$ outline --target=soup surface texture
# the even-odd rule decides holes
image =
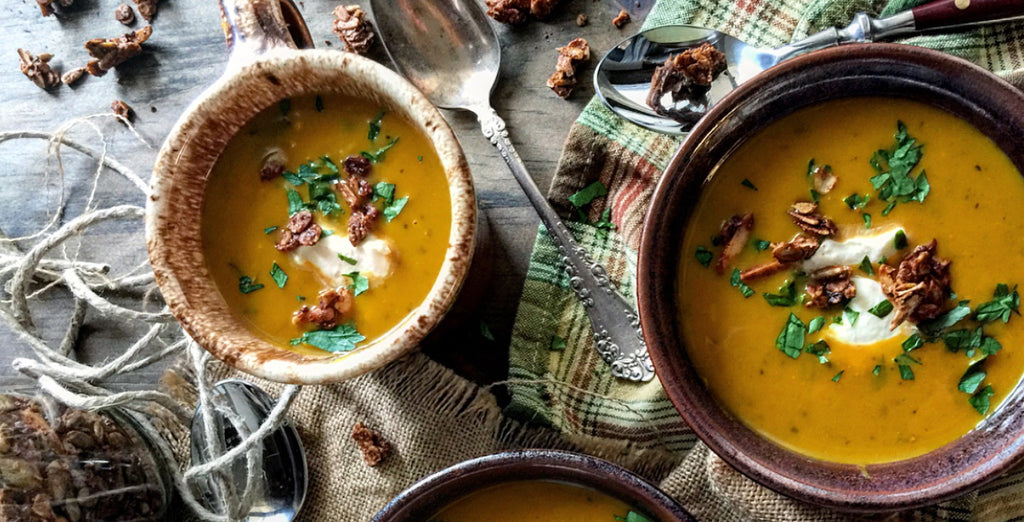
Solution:
[[[710,391],[737,418],[777,444],[817,459],[852,464],[884,463],[918,456],[952,441],[976,427],[1014,389],[1024,372],[1024,319],[1019,317],[1016,284],[1024,281],[1024,179],[1001,150],[971,125],[938,109],[909,100],[853,98],[807,107],[769,125],[723,160],[703,191],[687,229],[682,248],[677,291],[685,350]],[[909,302],[883,292],[880,273],[905,267],[934,240],[935,266],[923,277],[938,287],[938,318],[918,321],[912,315],[901,322],[898,316],[918,299],[923,286],[895,286]],[[723,221],[751,213],[753,225],[735,257],[718,270],[728,240],[722,236]],[[806,212],[817,198],[817,208],[802,215],[813,223],[823,217],[834,222],[833,230],[799,227],[795,202],[804,202]],[[812,242],[816,251],[789,257],[774,249],[799,237]],[[814,303],[812,283],[834,302]],[[931,275],[943,273],[944,260],[950,261],[946,287]],[[829,270],[849,278],[829,288]],[[758,276],[752,269],[775,264],[776,272]]]
[[[589,488],[565,483],[539,480],[512,482],[496,485],[473,493],[451,504],[429,519],[432,522],[565,522],[614,522],[619,518],[625,520],[630,512],[629,506],[617,499]],[[648,518],[639,517],[634,512],[632,520],[651,522]]]
[[[258,336],[276,345],[305,353],[344,352],[373,343],[421,304],[432,286],[444,260],[451,223],[451,205],[445,173],[430,141],[408,122],[364,99],[338,96],[311,96],[286,100],[261,112],[235,135],[211,171],[202,214],[202,240],[208,268],[230,309]],[[350,239],[354,209],[368,216],[369,234],[357,242]],[[317,295],[334,290],[342,304],[324,303]],[[343,188],[365,189],[357,202]],[[305,307],[305,320],[293,319]],[[308,224],[298,214],[313,218]],[[296,241],[288,246],[287,233]],[[300,229],[309,237],[301,241]]]

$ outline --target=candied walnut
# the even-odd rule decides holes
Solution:
[[[334,34],[345,43],[346,51],[358,54],[364,54],[371,46],[375,37],[370,21],[366,19],[366,13],[357,5],[338,6],[333,10],[335,21],[333,27]]]
[[[834,188],[838,180],[837,176],[835,176],[831,168],[827,166],[815,166],[812,172],[814,190],[820,194],[827,194]]]
[[[128,104],[121,100],[116,100],[111,103],[111,108],[115,115],[117,115],[120,122],[127,124],[132,122],[135,114],[132,108]]]
[[[90,40],[85,43],[85,47],[91,56],[97,59],[87,63],[87,71],[94,76],[102,76],[110,69],[139,54],[142,50],[141,45],[152,35],[152,27],[148,25],[140,29],[114,38],[107,39],[99,38]]]
[[[115,19],[119,22],[125,25],[130,25],[135,22],[135,17],[134,13],[129,5],[121,3],[115,10]]]
[[[769,276],[784,270],[790,267],[791,263],[780,261],[776,259],[769,262],[752,267],[745,270],[741,271],[741,281],[745,283],[750,281]]]
[[[367,466],[373,467],[378,465],[389,455],[391,448],[389,443],[381,437],[379,433],[369,428],[360,422],[354,425],[352,435],[362,453],[364,461]]]
[[[361,208],[369,202],[373,192],[373,189],[367,180],[356,177],[349,177],[349,178],[334,185],[351,209],[356,209]]]
[[[680,111],[666,108],[662,102],[664,95],[671,92],[672,101],[698,98],[705,95],[714,79],[727,68],[725,55],[711,44],[706,42],[701,45],[671,56],[661,65],[656,68],[652,77],[651,86],[646,103],[659,114],[675,118],[691,118],[697,113]]]
[[[576,19],[576,23],[578,27],[583,27],[587,25],[588,23],[588,18],[586,14],[582,13],[578,15]]]
[[[262,165],[259,173],[261,181],[268,181],[274,179],[282,174],[285,170],[285,164],[287,159],[282,149],[278,147],[270,147],[264,154],[262,158]]]
[[[370,205],[366,205],[359,209],[354,208],[348,220],[348,237],[352,245],[356,246],[363,241],[372,230],[375,221],[379,213],[376,207]]]
[[[372,166],[371,162],[366,158],[360,155],[353,155],[346,158],[343,163],[344,170],[349,174],[355,176],[367,177],[370,173]]]
[[[565,46],[557,48],[559,54],[555,71],[546,83],[557,95],[563,98],[569,97],[577,83],[576,71],[579,66],[590,59],[590,48],[586,40],[582,38],[575,38]]]
[[[560,0],[486,0],[487,14],[499,22],[509,24],[520,24],[526,21],[530,15],[539,19],[545,18],[549,15]]]
[[[879,279],[883,292],[895,307],[896,313],[890,325],[892,330],[909,318],[914,324],[937,318],[942,312],[951,290],[950,260],[937,257],[937,242],[934,238],[930,243],[918,246],[900,262],[896,268],[883,263],[878,269]]]
[[[312,212],[308,210],[303,210],[291,216],[288,224],[281,230],[278,241],[275,246],[276,250],[284,252],[291,251],[301,246],[310,246],[316,244],[319,240],[322,234],[322,230],[320,226],[315,224]]]
[[[754,218],[752,213],[748,213],[741,215],[734,215],[723,223],[720,233],[720,237],[724,245],[723,250],[716,265],[716,271],[720,274],[724,274],[726,269],[730,266],[732,262],[741,251],[749,239],[751,231],[754,225]]]
[[[321,227],[317,224],[313,224],[297,235],[296,239],[300,245],[307,246],[311,246],[317,243],[321,237],[322,231]]]
[[[352,292],[343,286],[336,289],[328,289],[321,291],[318,297],[318,304],[313,306],[303,306],[293,314],[292,322],[297,325],[309,323],[315,324],[321,329],[332,329],[347,315],[352,311],[354,302]]]
[[[52,69],[48,63],[52,58],[52,54],[46,53],[36,56],[26,50],[19,48],[17,50],[20,60],[20,68],[22,73],[40,88],[48,90],[61,84],[60,75]]]
[[[811,281],[807,283],[805,291],[807,296],[804,305],[809,308],[817,308],[824,309],[833,306],[843,304],[856,296],[856,288],[851,280],[852,270],[847,266],[841,266],[836,265],[822,268],[810,274]]]
[[[612,21],[612,24],[617,28],[621,28],[630,21],[630,17],[627,11],[623,9],[619,13]]]
[[[787,212],[792,218],[795,224],[805,232],[822,237],[834,236],[838,232],[838,228],[833,221],[817,212],[818,206],[816,203],[801,201],[793,204],[791,208]]]
[[[287,226],[288,230],[292,231],[293,233],[298,234],[307,229],[313,222],[313,213],[309,210],[303,210],[293,215],[292,215]]]
[[[133,0],[137,7],[142,18],[148,22],[152,21],[152,18],[156,15],[157,6],[156,8],[157,0]]]
[[[791,241],[782,243],[776,243],[772,245],[772,254],[779,262],[789,263],[799,261],[810,258],[816,252],[820,245],[818,238],[803,235],[799,235]]]
[[[86,67],[81,67],[67,71],[61,77],[61,82],[69,86],[75,83],[81,79],[86,71]]]

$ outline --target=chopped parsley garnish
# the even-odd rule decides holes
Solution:
[[[485,339],[491,341],[495,341],[495,338],[489,327],[487,323],[483,321],[480,321],[479,326],[481,336]]]
[[[291,99],[285,98],[279,102],[279,109],[283,116],[287,116],[289,114],[291,107]]]
[[[831,379],[832,381],[833,382],[839,382],[841,377],[845,371],[846,370],[843,370],[839,372]]]
[[[340,177],[340,171],[337,165],[331,160],[329,156],[324,155],[319,158],[319,164],[328,169],[332,174]]]
[[[263,288],[265,286],[262,284],[254,283],[251,277],[242,275],[239,279],[238,287],[240,292],[244,294],[248,294],[256,291]]]
[[[322,228],[321,233],[321,237],[327,237],[332,235],[336,232],[330,229]]]
[[[288,201],[288,209],[289,215],[293,215],[306,209],[305,203],[299,193],[293,189],[285,188]]]
[[[700,264],[705,267],[709,267],[710,263],[713,258],[713,253],[703,246],[698,246],[695,252],[695,257]]]
[[[985,356],[993,355],[1002,349],[1001,343],[991,337],[984,335],[982,327],[973,330],[965,329],[961,329],[945,333],[943,340],[949,350],[955,353],[963,349],[967,357],[974,357],[977,351],[981,351]]]
[[[275,283],[279,288],[283,289],[288,279],[287,274],[275,263],[272,264],[270,274]]]
[[[786,324],[776,339],[775,346],[781,351],[791,358],[796,359],[802,353],[803,349],[805,334],[805,325],[795,314],[791,313]]]
[[[812,334],[817,332],[824,326],[825,322],[825,318],[822,316],[818,316],[811,320],[808,324],[808,334]]]
[[[862,213],[862,217],[864,224],[865,228],[871,228],[872,222],[872,218],[871,214],[867,213]]]
[[[860,270],[871,276],[875,275],[874,274],[872,263],[866,254],[859,266]]]
[[[365,340],[365,336],[362,335],[357,331],[354,323],[350,322],[328,330],[317,330],[304,332],[301,337],[291,339],[290,344],[293,346],[300,344],[306,344],[331,352],[346,352],[354,350],[359,342]]]
[[[793,281],[786,281],[779,289],[777,294],[766,293],[762,293],[765,300],[772,306],[788,307],[796,305],[798,300],[795,282]]]
[[[269,234],[274,231],[278,229],[278,226],[271,226],[264,228],[264,234]]]
[[[301,295],[296,295],[296,299],[298,302],[305,301],[306,297]]]
[[[973,395],[968,399],[969,403],[973,406],[978,413],[983,415],[986,414],[990,406],[991,398],[995,393],[990,385],[986,385],[984,388]]]
[[[760,239],[754,241],[754,247],[756,251],[761,252],[767,250],[770,246],[772,244],[768,241]]]
[[[369,282],[367,278],[363,276],[358,272],[349,272],[351,273],[342,274],[353,282],[346,287],[353,293],[353,296],[358,296],[360,295],[369,289]]]
[[[615,522],[654,522],[643,515],[634,511],[629,511],[625,518],[615,515]]]
[[[881,365],[877,365],[873,368],[872,373],[872,374],[876,376],[880,375],[880,374],[882,367]]]
[[[333,182],[339,179],[339,170],[336,164],[327,156],[323,156],[317,160],[301,164],[297,173],[285,172],[281,176],[292,185],[297,187],[304,184],[308,185],[309,203],[304,202],[298,192],[290,188],[285,189],[288,195],[289,205],[289,213],[292,215],[304,209],[317,210],[325,215],[341,211],[333,186]],[[320,169],[327,169],[328,173],[322,174]]]
[[[598,221],[592,224],[598,229],[596,235],[600,239],[605,239],[610,231],[616,230],[616,225],[611,220],[611,208],[609,207],[603,211]]]
[[[754,290],[742,282],[741,277],[741,273],[738,268],[734,268],[730,280],[730,284],[734,287],[738,288],[744,296],[746,298],[748,298],[754,294]]]
[[[901,229],[894,234],[893,243],[895,250],[901,250],[907,247],[908,243],[906,235],[904,231]]]
[[[378,182],[373,189],[373,198],[375,202],[378,199],[383,199],[386,204],[390,204],[394,201],[394,197],[396,186],[395,184],[384,182]]]
[[[917,333],[914,333],[905,340],[901,345],[902,349],[906,352],[910,352],[923,346],[924,342]]]
[[[843,311],[843,315],[844,319],[849,326],[854,326],[860,314],[860,313],[853,310],[847,307]]]
[[[902,381],[903,380],[914,380],[914,373],[911,368],[910,364],[921,364],[921,362],[911,356],[907,353],[902,353],[893,360],[898,366]]]
[[[374,152],[362,151],[360,153],[361,155],[373,163],[379,163],[384,160],[386,152],[394,146],[398,142],[399,138],[395,137],[388,143]]]
[[[383,213],[386,218],[387,222],[390,222],[398,216],[404,208],[410,197],[406,196],[395,200],[383,208]]]
[[[554,335],[551,340],[550,347],[550,351],[564,351],[567,345],[566,340],[560,336]]]
[[[755,191],[758,191],[758,189],[749,179],[745,178],[741,181],[742,185],[746,187]]]
[[[941,315],[935,319],[918,324],[920,330],[930,337],[937,337],[945,330],[951,327],[961,320],[970,315],[971,311],[969,305],[969,301],[964,300],[959,302],[957,306]]]
[[[855,210],[864,208],[870,199],[870,195],[862,195],[855,193],[847,197],[842,200],[850,209],[855,209]]]
[[[979,363],[975,363],[970,366],[961,378],[958,384],[958,389],[965,393],[974,394],[987,376],[987,372],[983,370],[983,365]]]
[[[417,158],[418,162],[422,162],[423,161],[423,157],[424,156],[421,155],[417,156]]]
[[[819,203],[821,194],[817,191],[814,189],[810,189],[810,194],[811,198],[814,203]]]
[[[375,141],[379,134],[381,130],[381,124],[382,120],[386,113],[385,111],[382,111],[376,115],[374,119],[370,121],[369,125],[369,129],[367,137],[371,142]]]
[[[877,192],[878,198],[889,203],[882,214],[887,216],[898,202],[906,203],[912,201],[923,202],[931,188],[924,170],[916,178],[910,174],[918,164],[922,156],[921,147],[907,132],[905,124],[900,121],[897,125],[897,131],[894,136],[895,144],[891,149],[878,150],[868,161],[877,173],[870,181]]]
[[[996,287],[993,300],[980,304],[975,311],[975,319],[983,323],[1000,320],[1004,323],[1007,323],[1012,313],[1019,313],[1020,298],[1016,286],[1010,291],[1008,285],[1004,284],[1000,284]]]
[[[608,193],[607,188],[599,181],[594,182],[568,197],[569,202],[578,209],[583,207],[590,203],[596,198],[604,196]]]
[[[805,352],[816,356],[820,364],[825,364],[829,362],[827,356],[830,352],[830,345],[824,340],[820,340],[807,346],[804,350]]]
[[[887,300],[883,300],[868,310],[872,314],[879,318],[883,318],[890,313],[893,309],[893,305]]]
[[[980,351],[987,356],[996,354],[1002,347],[998,341],[991,337],[987,336],[983,336],[981,344],[979,348]]]
[[[340,253],[337,254],[337,255],[339,259],[351,265],[355,265],[357,264],[357,260],[351,257],[346,256]]]

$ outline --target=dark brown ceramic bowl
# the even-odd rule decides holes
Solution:
[[[677,265],[688,219],[711,173],[736,147],[770,123],[801,108],[829,100],[860,96],[883,96],[912,99],[941,108],[974,125],[1003,149],[1019,169],[1024,171],[1024,94],[990,73],[960,59],[922,48],[888,44],[859,44],[823,50],[790,60],[750,80],[721,101],[692,131],[671,162],[657,188],[647,216],[639,254],[638,296],[642,327],[657,372],[671,401],[700,438],[719,456],[747,476],[772,489],[801,500],[847,511],[885,511],[921,506],[957,496],[1007,470],[1024,455],[1024,388],[1019,384],[1000,407],[971,432],[942,448],[913,459],[863,467],[815,460],[790,451],[766,440],[726,412],[715,400],[693,368],[682,345],[676,296]]]
[[[400,494],[374,516],[371,522],[424,522],[448,505],[476,491],[505,482],[536,480],[564,482],[591,488],[619,499],[657,521],[664,522],[695,520],[668,496],[640,477],[614,464],[588,455],[552,450],[523,450],[480,457],[449,467],[422,480]]]

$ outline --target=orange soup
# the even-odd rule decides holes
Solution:
[[[207,265],[223,297],[238,318],[260,337],[281,347],[310,353],[345,352],[374,342],[419,306],[433,285],[444,259],[451,223],[451,206],[445,173],[431,142],[408,122],[363,99],[338,96],[313,96],[290,99],[263,111],[235,135],[211,171],[202,216],[202,239]]]
[[[655,522],[631,509],[628,505],[617,499],[589,488],[566,483],[546,481],[521,481],[496,485],[473,493],[451,504],[429,519],[433,522],[614,522],[618,520],[633,522]]]
[[[682,251],[677,291],[686,352],[711,392],[736,417],[775,443],[817,459],[854,464],[882,463],[911,458],[943,446],[975,428],[1014,389],[1024,372],[1024,319],[1019,317],[1017,284],[1024,281],[1024,179],[1008,158],[994,143],[969,124],[941,110],[909,100],[854,98],[808,107],[771,124],[724,159],[704,189],[688,227]]]

